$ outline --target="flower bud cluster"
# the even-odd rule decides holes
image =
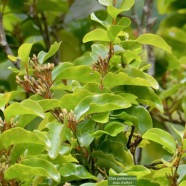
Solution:
[[[75,132],[76,130],[77,121],[76,121],[74,113],[71,109],[70,112],[66,112],[68,111],[66,109],[62,109],[62,111],[59,115],[60,119],[63,120],[64,120],[65,117],[68,121],[68,126],[67,124],[68,128],[69,128],[73,131]]]
[[[33,76],[29,76],[28,74],[23,77],[23,79],[20,79],[17,75],[16,78],[16,82],[22,87],[23,87],[26,92],[31,93],[31,92],[34,93],[38,94],[47,99],[51,98],[52,96],[50,90],[51,85],[52,87],[52,71],[54,67],[54,64],[49,64],[51,63],[40,65],[42,64],[39,64],[37,57],[36,58],[35,54],[30,62],[33,70]]]
[[[92,65],[92,69],[95,71],[97,71],[103,76],[105,76],[107,74],[108,68],[108,58],[102,59],[100,56],[99,59],[98,58],[97,62]]]
[[[17,122],[15,118],[11,118],[9,122],[6,122],[4,119],[3,121],[1,117],[0,119],[0,131],[1,133],[5,131],[6,130],[11,129],[9,128],[13,128],[17,126],[18,120]]]

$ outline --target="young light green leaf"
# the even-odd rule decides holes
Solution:
[[[39,117],[44,118],[45,116],[44,117],[44,112],[41,106],[35,101],[30,99],[27,99],[25,100],[20,103],[15,102],[10,105],[10,106],[5,109],[4,113],[5,117],[7,120],[8,121],[13,117],[17,116],[18,115],[22,115],[27,114],[39,116]]]
[[[117,38],[118,33],[123,29],[123,26],[117,25],[112,25],[107,28],[107,33],[108,37],[111,42],[115,42],[113,41],[117,42],[118,39]]]
[[[170,53],[171,53],[171,47],[166,43],[164,39],[157,35],[153,34],[144,34],[140,36],[135,40],[142,44],[146,44],[154,46],[161,48]]]
[[[127,11],[131,9],[135,2],[135,0],[123,0],[125,1],[122,0],[122,4],[121,2],[120,9],[121,7],[122,11]]]
[[[83,39],[83,43],[85,43],[91,41],[105,41],[109,42],[109,37],[108,39],[107,32],[103,29],[98,28],[86,34]]]
[[[174,154],[175,154],[176,150],[176,142],[172,136],[172,135],[167,132],[162,130],[163,129],[155,128],[151,128],[153,129],[149,129],[143,136],[142,135],[143,139],[147,139],[155,142],[162,145],[164,149],[166,149],[169,153]]]
[[[109,6],[112,5],[113,1],[114,0],[98,0],[99,3],[105,6]]]
[[[25,43],[21,45],[18,50],[18,56],[25,65],[28,61],[29,57],[33,44],[34,43]]]
[[[140,165],[134,165],[134,166],[127,168],[123,171],[121,172],[123,173],[127,173],[127,175],[136,176],[137,176],[137,179],[140,179],[145,176],[151,173],[151,171],[145,167]]]
[[[7,147],[11,145],[20,144],[38,144],[46,146],[47,148],[51,146],[50,145],[33,133],[22,128],[18,127],[14,128],[12,128],[8,130],[7,130],[1,134],[0,138],[3,145],[3,146]]]
[[[56,79],[56,81],[59,80],[63,79],[76,80],[83,83],[98,82],[96,83],[100,82],[100,74],[97,72],[92,70],[90,67],[81,65],[81,66],[70,67],[62,71],[61,72]]]
[[[63,108],[66,108],[68,111],[73,110],[74,110],[77,104],[84,98],[88,96],[92,95],[94,94],[86,90],[82,89],[83,90],[79,90],[78,92],[71,94],[67,94],[62,97],[60,106]]]
[[[123,26],[123,28],[129,27],[131,24],[131,20],[127,17],[123,17],[118,21],[117,25]]]
[[[159,183],[157,183],[153,181],[152,181],[149,179],[141,179],[137,180],[137,185],[142,186],[160,186]]]
[[[98,113],[103,112],[120,109],[127,108],[131,106],[130,102],[129,102],[124,98],[123,98],[120,96],[107,93],[99,95],[94,95],[88,96],[81,100],[76,107],[74,111],[77,121],[78,120],[82,117],[88,114]]]
[[[108,15],[106,19],[106,20],[103,21],[97,18],[98,17],[94,14],[96,13],[91,13],[91,20],[93,20],[99,23],[106,28],[110,25],[112,24],[112,20],[111,16]]]
[[[158,89],[159,87],[159,86],[156,80],[150,75],[146,73],[139,70],[138,70],[131,68],[125,68],[124,71],[126,73],[131,77],[134,78],[141,78],[146,80],[150,85],[152,87],[155,89]]]
[[[38,101],[39,104],[42,108],[44,112],[48,111],[49,110],[60,106],[60,101],[59,100],[51,99],[43,99]]]
[[[55,54],[58,50],[61,44],[61,42],[57,43],[58,42],[54,42],[53,46],[52,44],[48,52],[47,53],[43,51],[41,51],[38,55],[39,62],[42,64],[43,63],[49,58]]]
[[[27,179],[34,175],[36,176],[40,176],[49,177],[59,183],[60,179],[60,175],[54,165],[48,161],[38,158],[34,157],[32,158],[28,158],[20,162],[20,164],[15,164],[8,168],[5,173],[5,178],[8,180],[15,178],[20,178],[21,180],[25,180],[25,178]]]
[[[128,74],[121,72],[117,73],[119,74],[112,73],[114,72],[109,72],[105,77],[103,83],[105,86],[111,88],[117,86],[123,85],[127,85],[144,86],[151,86],[149,82],[147,80],[140,77],[132,77],[128,76]],[[113,80],[114,78],[114,82]]]
[[[115,20],[118,15],[124,10],[120,9],[119,9],[111,5],[112,6],[108,6],[107,9],[108,14]]]
[[[97,178],[91,174],[81,165],[70,163],[65,163],[59,170],[59,172],[63,180],[64,181],[68,181],[84,179],[88,179],[97,180]]]

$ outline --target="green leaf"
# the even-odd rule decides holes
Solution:
[[[29,61],[29,57],[33,44],[34,43],[25,43],[21,45],[18,50],[18,56],[21,60],[21,61],[24,65],[28,63]]]
[[[131,106],[130,102],[129,102],[124,98],[123,98],[120,96],[106,93],[104,94],[98,95],[94,95],[88,96],[81,100],[76,107],[74,111],[77,121],[78,120],[82,117],[86,115],[96,113],[105,112],[118,109],[127,108]]]
[[[50,158],[55,159],[57,157],[60,150],[61,145],[64,139],[62,138],[64,138],[62,134],[64,133],[63,127],[65,126],[60,123],[56,122],[55,124],[54,122],[52,123],[47,124],[47,126],[46,126],[49,130],[48,135],[48,139],[49,137],[51,144],[51,148],[48,150],[48,154]]]
[[[186,97],[184,97],[182,102],[182,106],[184,113],[185,119],[186,117]]]
[[[5,109],[4,114],[7,121],[8,121],[13,117],[17,116],[18,115],[22,115],[27,114],[39,116],[39,117],[44,118],[45,116],[44,117],[44,112],[41,106],[35,101],[30,99],[27,99],[25,100],[20,103],[15,102],[13,103]]]
[[[11,145],[20,144],[38,144],[46,146],[48,148],[50,148],[50,146],[48,142],[46,144],[45,140],[43,140],[33,133],[22,128],[16,127],[17,128],[12,128],[3,132],[0,136],[1,141],[4,147],[7,147]]]
[[[108,37],[111,42],[118,42],[119,41],[117,37],[117,36],[119,33],[123,28],[123,26],[117,25],[112,25],[107,28],[107,33]]]
[[[33,175],[38,176],[50,177],[51,178],[57,182],[61,181],[60,180],[60,176],[53,164],[45,160],[39,158],[35,158],[28,158],[20,162],[20,164],[15,164],[11,166],[6,170],[5,175],[5,179],[9,180],[15,178],[20,178],[20,180],[30,179]]]
[[[70,67],[66,69],[65,69],[62,71],[61,72],[56,79],[56,81],[59,80],[63,79],[76,80],[83,83],[97,82],[98,84],[100,81],[100,74],[97,72],[93,71],[90,67],[81,65],[81,66]]]
[[[108,14],[114,19],[116,19],[116,18],[118,15],[119,14],[124,10],[120,9],[119,9],[113,6],[108,6],[107,9]]]
[[[86,34],[83,39],[83,43],[85,43],[91,41],[105,41],[109,42],[109,37],[108,39],[107,32],[105,30],[98,28]]]
[[[134,164],[132,154],[128,151],[124,150],[124,147],[122,143],[117,141],[111,141],[107,140],[103,142],[102,142],[99,148],[99,150],[102,150],[104,154],[111,154],[113,155],[115,160],[117,161],[118,165],[119,165],[124,168],[133,166]]]
[[[108,15],[106,19],[106,20],[103,21],[97,18],[98,17],[94,14],[96,13],[91,13],[91,20],[93,20],[99,23],[106,28],[110,25],[112,24],[112,20],[111,16]]]
[[[56,108],[60,106],[60,101],[59,100],[51,99],[43,99],[38,101],[39,104],[42,108],[44,112],[48,111],[48,110]]]
[[[53,46],[52,44],[48,52],[47,53],[43,51],[41,51],[38,55],[38,59],[41,64],[43,64],[46,60],[52,56],[58,51],[61,44],[61,42],[57,43],[58,42],[54,42]]]
[[[171,48],[160,36],[152,34],[144,34],[140,36],[135,40],[142,44],[146,44],[158,47],[165,50],[166,51],[170,53],[171,53]]]
[[[142,137],[145,139],[147,139],[155,142],[162,145],[164,149],[166,149],[169,153],[174,154],[175,154],[176,150],[176,143],[174,139],[171,134],[167,133],[169,132],[164,131],[161,129],[155,128],[151,128],[153,129],[149,129]]]
[[[150,180],[151,179],[140,179],[138,180],[137,181],[137,185],[142,186],[161,186],[159,184],[155,182]]]
[[[186,184],[186,180],[185,180],[181,182],[180,181],[179,186],[185,186]]]
[[[109,120],[109,116],[110,112],[104,112],[102,113],[95,114],[92,116],[92,120],[96,121],[94,122],[103,123],[107,123]]]
[[[113,1],[114,0],[98,0],[99,3],[105,6],[109,6],[112,5]]]
[[[93,133],[92,136],[96,137],[100,137],[101,136],[104,134],[106,134],[114,137],[115,136],[121,132],[122,132],[124,131],[125,125],[124,125],[121,123],[113,121],[114,122],[111,122],[105,125],[104,129],[102,130],[98,130]]]
[[[153,108],[157,108],[159,111],[163,112],[163,107],[162,103],[159,98],[150,87],[136,86],[127,86],[126,89],[127,92],[135,95],[138,97],[138,102],[149,106]]]
[[[136,176],[137,176],[137,179],[140,179],[145,176],[151,173],[151,171],[145,167],[140,165],[134,165],[134,166],[127,168],[123,171],[121,172],[123,173],[127,173],[127,175]]]
[[[60,176],[61,174],[62,179],[65,183],[65,181],[70,181],[84,179],[88,179],[97,180],[97,178],[91,174],[81,165],[70,163],[65,163],[59,170]]]
[[[152,128],[153,125],[151,117],[149,113],[144,107],[140,106],[136,106],[123,110],[132,117],[135,117],[137,119],[138,123],[138,125],[136,127],[140,130],[138,131],[142,134],[145,133],[148,129]],[[130,118],[128,118],[129,120],[130,122]],[[131,123],[133,120],[132,118]]]
[[[150,75],[141,71],[131,68],[125,68],[124,71],[126,73],[131,77],[134,78],[141,78],[146,80],[150,85],[152,87],[155,89],[158,89],[159,87],[159,86],[156,80]]]
[[[124,28],[129,27],[131,24],[131,20],[127,17],[123,17],[118,21],[117,25],[119,25],[123,27]]]
[[[75,93],[69,94],[64,95],[60,101],[61,101],[60,107],[61,106],[63,108],[67,109],[68,111],[73,110],[74,110],[78,103],[84,98],[88,96],[92,95],[94,94],[86,90],[82,89]]]
[[[144,86],[151,86],[151,84],[146,80],[139,77],[133,77],[127,76],[129,75],[123,72],[119,72],[118,74],[112,73],[114,72],[109,72],[104,78],[103,84],[107,87],[111,88],[117,86],[123,85],[127,85]]]
[[[104,167],[108,169],[112,168],[113,169],[118,172],[120,172],[124,169],[118,165],[120,164],[115,160],[114,155],[105,153],[101,150],[97,151],[93,151],[92,156],[98,160],[96,162],[97,166],[102,167]]]
[[[122,4],[118,7],[122,9],[122,11],[127,11],[131,9],[135,2],[135,0],[123,0],[125,1],[122,0],[121,3]]]
[[[87,120],[84,120],[77,125],[76,129],[76,133],[78,140],[79,141],[81,146],[84,147],[88,148],[93,140],[95,138],[90,134],[93,133],[96,123],[93,121],[89,119],[85,119]]]
[[[53,71],[52,72],[52,79],[55,80],[61,73],[61,71],[65,70],[67,68],[75,66],[71,63],[67,62],[62,62],[64,63],[61,63],[55,67]]]

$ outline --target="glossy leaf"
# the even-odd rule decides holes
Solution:
[[[150,85],[152,87],[155,89],[158,89],[159,87],[158,83],[157,82],[152,76],[148,74],[132,68],[125,68],[124,71],[126,73],[131,77],[136,78],[141,78],[146,80]]]
[[[123,17],[118,21],[117,25],[119,25],[123,26],[123,28],[129,27],[131,23],[131,20],[127,17]]]
[[[119,33],[123,28],[123,26],[117,25],[112,25],[107,28],[107,33],[108,37],[111,42],[117,41],[116,38],[117,40],[117,36]]]
[[[114,155],[110,154],[107,154],[105,153],[101,150],[98,151],[93,151],[92,156],[93,154],[93,157],[97,159],[97,160],[96,164],[101,167],[104,167],[108,169],[112,168],[113,169],[118,172],[120,172],[124,169],[120,167],[118,162],[115,160]]]
[[[123,173],[127,173],[127,175],[136,176],[137,176],[137,179],[140,179],[145,176],[151,173],[151,171],[145,167],[140,165],[137,165],[127,168],[123,171],[121,172]]]
[[[51,123],[47,124],[47,128],[49,129],[48,135],[48,139],[49,138],[51,143],[51,147],[48,151],[48,154],[50,158],[55,159],[57,156],[60,150],[61,145],[64,137],[62,136],[63,132],[63,127],[64,127],[61,123],[57,123],[58,122],[54,123]]]
[[[25,43],[21,45],[18,50],[18,56],[21,60],[23,64],[27,64],[29,59],[29,57],[33,44],[34,43]]]
[[[91,19],[99,23],[106,28],[110,25],[112,24],[112,18],[108,15],[106,19],[106,20],[103,21],[97,18],[98,17],[94,14],[96,13],[91,13]]]
[[[111,122],[105,125],[104,129],[102,130],[98,130],[93,133],[92,136],[97,137],[99,137],[103,135],[104,134],[106,134],[114,137],[115,136],[121,132],[125,131],[124,130],[124,126],[125,127],[122,123],[116,122],[112,121],[114,122]]]
[[[61,44],[61,42],[57,43],[58,42],[54,42],[53,46],[52,44],[48,52],[47,53],[43,51],[41,51],[38,55],[38,59],[41,64],[45,62],[46,60],[52,56],[58,51]]]
[[[84,36],[83,41],[85,43],[91,41],[105,41],[109,42],[109,37],[108,39],[107,32],[105,30],[98,28],[88,33]]]
[[[71,94],[67,94],[62,97],[60,106],[63,108],[67,109],[68,111],[73,110],[74,110],[77,104],[84,98],[88,96],[92,95],[94,94],[86,90],[81,89],[83,90],[79,90],[78,92]]]
[[[18,115],[22,115],[27,114],[39,116],[39,117],[44,118],[44,112],[41,106],[35,101],[30,99],[27,99],[25,100],[20,103],[15,102],[10,105],[10,106],[5,109],[4,113],[5,117],[8,121],[13,117],[17,116]]]
[[[0,138],[3,145],[3,146],[7,147],[11,145],[18,144],[38,144],[43,145],[49,148],[51,146],[47,143],[49,142],[45,143],[43,140],[33,133],[22,128],[16,127],[17,128],[12,128],[8,130],[7,130],[1,134]]]
[[[149,82],[146,80],[139,77],[135,77],[135,78],[128,76],[126,73],[120,72],[117,74],[110,72],[105,76],[103,84],[108,87],[109,87],[109,88],[122,85],[127,85],[144,86],[151,86]],[[113,80],[114,78],[114,82]]]
[[[8,168],[5,173],[5,178],[9,180],[15,178],[20,178],[21,180],[30,179],[30,177],[34,175],[36,176],[40,176],[49,177],[58,182],[60,181],[60,176],[54,165],[47,161],[39,158],[28,158],[20,162],[20,164],[15,164]]]
[[[113,1],[114,0],[98,0],[99,3],[105,6],[109,6],[112,5]]]
[[[118,109],[127,108],[131,106],[130,102],[128,102],[125,98],[119,97],[121,96],[106,93],[104,94],[98,95],[94,95],[88,96],[81,100],[76,107],[74,111],[77,121],[78,120],[82,117],[88,114],[98,113],[103,112],[105,112]]]
[[[86,168],[81,165],[71,163],[67,163],[63,165],[64,166],[59,169],[59,172],[62,177],[63,181],[70,181],[74,180],[87,179],[97,180],[97,178],[89,173],[86,169],[84,169]]]
[[[85,66],[81,65],[83,66],[78,66],[67,68],[62,71],[61,72],[58,76],[56,80],[56,81],[60,79],[63,79],[76,80],[83,83],[98,82],[100,82],[100,74],[97,72],[93,71],[90,67],[86,66]]]
[[[107,123],[109,120],[109,113],[111,112],[102,112],[104,113],[99,113],[95,115],[93,115],[92,120],[93,120],[99,123]]]
[[[71,63],[67,62],[62,62],[64,63],[61,63],[57,66],[56,66],[52,72],[52,79],[55,80],[61,73],[61,71],[65,70],[67,68],[75,66]]]
[[[135,95],[138,97],[138,102],[143,104],[148,105],[153,108],[157,108],[159,111],[163,112],[163,108],[162,103],[159,98],[153,91],[153,90],[148,87],[136,86],[127,86],[126,89],[127,92]]]
[[[150,129],[142,136],[145,140],[146,139],[153,141],[162,145],[164,149],[166,149],[169,153],[174,154],[176,151],[176,142],[172,136],[172,135],[167,132],[162,130],[163,129],[153,128],[151,129]]]
[[[140,36],[135,40],[141,43],[142,44],[147,44],[158,47],[165,50],[166,51],[170,53],[171,53],[171,48],[160,36],[152,34],[144,34]]]
[[[60,106],[60,101],[59,100],[51,99],[43,99],[38,101],[39,104],[42,108],[44,112],[48,111],[48,110],[56,108]]]
[[[79,141],[81,146],[84,147],[88,148],[93,140],[95,138],[90,134],[93,133],[96,123],[93,121],[89,119],[88,119],[86,120],[85,120],[79,123],[76,128],[76,133],[78,140]]]
[[[114,19],[116,19],[116,17],[124,10],[120,9],[119,9],[111,5],[112,6],[108,6],[107,9],[108,14]]]
[[[118,165],[119,165],[124,168],[126,167],[130,167],[134,165],[132,154],[128,151],[124,149],[124,147],[122,143],[116,141],[112,141],[106,140],[100,145],[99,149],[102,150],[103,153],[107,154],[111,154],[113,155],[115,160],[117,161]]]
[[[146,185],[151,186],[161,186],[156,182],[152,181],[149,179],[140,179],[138,180],[137,181],[137,185],[144,186],[148,186]]]

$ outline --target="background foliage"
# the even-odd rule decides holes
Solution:
[[[0,0],[0,7],[0,70],[0,106],[1,110],[0,131],[0,184],[4,186],[9,185],[63,185],[102,186],[107,185],[108,176],[115,175],[136,175],[138,185],[161,186],[182,186],[186,184],[185,174],[185,135],[186,105],[185,91],[186,27],[186,3],[181,0],[143,0],[98,0],[47,0],[25,0]]]

